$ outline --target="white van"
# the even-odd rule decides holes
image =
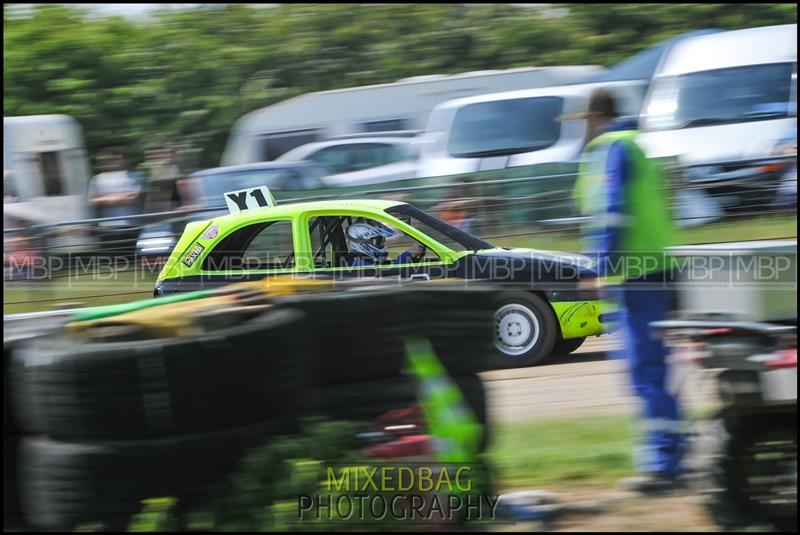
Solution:
[[[505,92],[451,100],[437,106],[432,112],[424,134],[418,171],[419,177],[452,175],[544,163],[578,162],[587,136],[585,119],[558,121],[559,116],[566,113],[586,110],[592,89],[603,86],[614,95],[621,116],[635,117],[639,114],[647,81],[638,80],[542,88]]]
[[[774,156],[777,144],[796,124],[796,91],[797,25],[792,24],[731,31],[689,38],[678,43],[665,55],[656,71],[642,111],[641,126],[641,142],[650,157],[674,157],[685,169],[684,178],[698,187],[694,190],[704,192],[706,202],[712,198],[715,209],[742,204],[747,189],[777,182],[782,174],[778,164],[767,165],[763,158]]]

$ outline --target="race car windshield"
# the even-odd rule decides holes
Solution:
[[[399,205],[386,210],[387,213],[401,220],[442,244],[455,251],[475,251],[494,248],[492,244],[448,224],[410,205]]]

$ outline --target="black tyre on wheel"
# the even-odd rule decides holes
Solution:
[[[237,326],[185,337],[131,341],[96,342],[60,335],[32,340],[15,349],[12,361],[12,388],[16,421],[27,433],[44,434],[56,440],[123,440],[211,430],[297,415],[297,401],[302,393],[307,350],[303,313],[285,310],[268,312]]]
[[[535,294],[522,291],[504,292],[497,295],[495,302],[496,309],[494,326],[495,344],[495,361],[498,366],[506,368],[526,367],[539,363],[550,355],[559,336],[559,332],[556,318],[551,308],[543,298]]]
[[[564,356],[572,353],[582,346],[582,344],[586,341],[586,337],[579,337],[581,338],[563,339],[559,338],[552,351],[552,356]]]

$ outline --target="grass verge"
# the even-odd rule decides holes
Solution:
[[[499,489],[532,488],[541,487],[558,488],[581,486],[611,486],[619,479],[631,475],[634,468],[632,454],[635,442],[634,426],[630,417],[623,415],[534,422],[521,424],[497,423],[494,428],[493,443],[488,454],[497,471],[497,485]]]

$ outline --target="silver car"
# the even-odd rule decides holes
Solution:
[[[306,144],[291,150],[275,160],[276,162],[305,160],[315,162],[327,167],[329,174],[321,179],[327,186],[338,187],[371,184],[415,178],[418,153],[418,140],[411,135],[386,135],[364,135],[332,139],[325,141]]]

